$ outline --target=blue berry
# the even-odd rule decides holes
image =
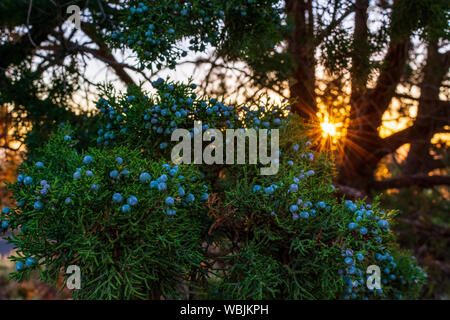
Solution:
[[[20,261],[16,263],[15,266],[16,271],[20,271],[24,269],[25,266],[23,262]]]
[[[174,199],[171,197],[167,197],[165,200],[165,204],[169,206],[173,206],[174,204]]]
[[[34,204],[34,209],[38,210],[42,209],[44,205],[43,204],[42,202],[38,201],[37,200]]]
[[[349,257],[346,257],[344,260],[345,264],[350,265],[352,265],[354,262],[353,258]]]
[[[167,208],[166,210],[166,214],[170,216],[172,216],[176,214],[176,210],[172,208]]]
[[[186,201],[189,203],[194,202],[195,198],[195,197],[194,195],[190,193],[190,195],[189,193],[186,197]]]
[[[365,235],[369,232],[368,231],[367,228],[363,227],[359,229],[360,234]]]
[[[72,202],[71,198],[69,197],[67,197],[64,202],[66,203],[64,204],[68,204]]]
[[[319,208],[324,209],[326,206],[326,204],[322,201],[319,202],[315,205]]]
[[[158,184],[159,184],[157,181],[153,180],[152,182],[151,180],[150,187],[150,188],[154,189],[152,188],[158,188]]]
[[[158,184],[158,190],[161,191],[166,190],[167,188],[167,187],[166,183],[162,182],[161,182],[159,183]]]
[[[389,226],[389,225],[388,221],[387,221],[383,219],[382,219],[377,222],[377,223],[379,227],[384,228],[388,228]]]
[[[23,181],[25,185],[29,185],[33,183],[33,181],[32,177],[28,176],[24,178]]]
[[[201,196],[201,200],[206,201],[207,201],[209,197],[208,193],[203,193]]]
[[[93,160],[93,157],[89,155],[88,155],[83,158],[83,162],[85,165],[89,165]]]
[[[117,165],[121,165],[123,163],[123,159],[121,157],[117,157],[115,160]]]
[[[130,205],[126,204],[122,206],[122,209],[121,209],[123,213],[129,212],[131,209]]]
[[[96,184],[92,184],[90,189],[94,191],[97,191],[99,188],[100,187]]]
[[[352,230],[356,229],[358,225],[356,223],[352,222],[350,223],[349,223],[348,227],[351,231]]]
[[[119,176],[119,172],[116,170],[114,170],[110,172],[109,176],[114,179],[117,179]]]
[[[259,185],[255,185],[252,190],[254,194],[255,193],[260,192],[262,189],[263,188]]]
[[[296,205],[291,205],[289,208],[290,212],[293,213],[297,212],[299,209],[300,208]]]
[[[265,193],[268,194],[273,194],[274,190],[274,188],[272,187],[266,187],[264,190]]]
[[[29,257],[30,258],[27,258],[25,263],[27,267],[32,267],[36,262],[37,261],[33,258]]]
[[[87,178],[88,177],[93,177],[94,175],[92,171],[88,170],[87,170],[85,174]]]
[[[151,179],[151,175],[149,173],[145,172],[141,174],[139,178],[141,183],[148,183]]]
[[[133,196],[131,196],[127,199],[127,203],[131,206],[134,206],[138,204],[138,200],[137,197],[132,195]]]
[[[2,229],[5,230],[9,227],[9,222],[7,221],[3,221],[1,225]]]
[[[158,182],[165,182],[169,179],[168,178],[166,174],[161,175],[158,179],[157,178]]]
[[[43,169],[44,168],[44,164],[42,162],[38,161],[37,163],[36,161],[36,168],[39,169]]]
[[[314,170],[310,170],[306,172],[305,175],[308,176],[312,176],[316,173],[315,172]]]
[[[6,215],[7,214],[9,214],[10,210],[10,208],[9,207],[5,207],[2,209],[2,213]]]
[[[306,219],[310,218],[309,217],[309,213],[306,211],[304,211],[300,213],[300,217]]]
[[[76,180],[80,179],[81,177],[81,173],[78,171],[73,174],[73,179]]]
[[[113,202],[119,203],[123,201],[123,196],[119,193],[115,193],[112,198]]]

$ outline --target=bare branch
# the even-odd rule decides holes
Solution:
[[[32,7],[32,0],[30,0],[29,9],[28,8],[27,19],[27,34],[29,39],[31,43],[34,47],[37,47],[36,43],[33,40],[31,36],[30,29],[30,18]]]

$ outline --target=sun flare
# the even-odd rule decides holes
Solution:
[[[336,134],[336,128],[335,124],[325,121],[320,124],[323,132],[322,133],[322,134],[324,138],[329,137],[327,136],[334,137]]]

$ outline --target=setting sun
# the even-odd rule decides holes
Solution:
[[[329,137],[327,136],[332,136],[332,137],[336,135],[336,127],[334,124],[327,121],[325,122],[323,122],[320,124],[323,132],[322,134],[324,138]]]

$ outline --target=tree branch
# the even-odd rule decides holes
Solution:
[[[450,176],[446,175],[445,176],[437,175],[433,176],[421,175],[415,175],[411,176],[404,176],[396,178],[387,179],[373,182],[370,187],[376,190],[381,190],[395,188],[404,188],[412,186],[416,186],[426,188],[428,188],[439,185],[450,185]]]
[[[315,42],[317,45],[321,43],[325,37],[329,36],[332,30],[334,30],[338,25],[342,23],[342,21],[352,13],[355,9],[355,5],[351,4],[346,10],[346,11],[341,14],[336,20],[335,16],[335,12],[333,10],[333,17],[334,17],[329,25],[318,33],[317,34],[315,38]]]
[[[134,80],[132,79],[124,69],[124,65],[118,62],[111,52],[110,48],[106,44],[103,40],[97,33],[95,30],[95,26],[86,23],[82,23],[81,27],[84,33],[87,35],[96,43],[99,48],[98,50],[89,50],[91,53],[104,62],[106,62],[115,72],[123,82],[127,85],[135,84]]]
[[[348,186],[340,185],[335,185],[337,190],[337,194],[339,198],[343,196],[347,199],[356,200],[365,198],[367,195],[363,192],[362,191]]]

